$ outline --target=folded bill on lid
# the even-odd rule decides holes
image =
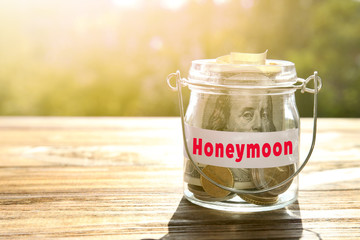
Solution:
[[[248,53],[232,52],[228,55],[223,56],[219,57],[216,59],[216,63],[223,64],[241,64],[260,65],[265,65],[268,50],[264,51],[266,52],[260,53]]]
[[[281,67],[275,63],[271,61],[267,61],[267,54],[268,50],[264,51],[266,52],[260,53],[251,53],[231,52],[230,54],[222,56],[216,58],[216,63],[221,65],[226,68],[228,67],[233,68],[237,68],[241,69],[241,72],[260,72],[267,75],[277,74],[277,73],[281,72]]]

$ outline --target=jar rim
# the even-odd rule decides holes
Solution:
[[[244,64],[222,64],[216,63],[216,59],[200,59],[198,60],[193,60],[189,73],[187,83],[196,85],[199,84],[215,87],[220,86],[234,87],[249,86],[255,87],[260,86],[264,87],[285,86],[290,86],[297,82],[297,76],[294,63],[292,62],[283,60],[267,59],[265,64],[260,65]]]
[[[215,68],[213,69],[219,69],[223,68],[227,69],[230,67],[237,69],[241,68],[242,67],[260,67],[258,66],[265,67],[270,67],[277,66],[282,67],[287,66],[294,66],[296,65],[292,62],[285,60],[270,59],[266,59],[266,60],[265,64],[231,64],[233,63],[226,64],[220,63],[222,64],[217,63],[215,59],[198,59],[192,61],[192,64],[200,64],[210,66],[214,66]]]

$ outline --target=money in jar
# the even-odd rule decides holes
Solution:
[[[233,53],[214,59],[193,60],[188,78],[181,78],[179,72],[169,75],[168,82],[171,87],[179,91],[184,145],[184,196],[191,202],[204,207],[221,210],[241,212],[266,211],[281,208],[296,201],[298,190],[298,179],[296,175],[300,167],[299,160],[299,133],[300,119],[296,105],[294,92],[304,83],[297,77],[294,63],[288,61],[267,59],[267,51],[259,54]],[[191,90],[190,98],[186,113],[182,112],[182,98],[181,89],[185,85]],[[314,77],[314,81],[318,81],[320,85],[316,90],[316,95],[321,86],[321,80]],[[170,80],[176,75],[176,85],[171,85]]]

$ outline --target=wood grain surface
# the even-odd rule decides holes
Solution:
[[[33,239],[37,238],[74,239],[221,239],[360,239],[360,119],[319,119],[317,143],[312,158],[300,177],[300,188],[298,201],[286,208],[269,212],[241,214],[210,210],[192,204],[182,197],[182,142],[179,118],[90,118],[0,117],[0,239]],[[311,141],[312,119],[302,119],[301,158],[305,157]]]

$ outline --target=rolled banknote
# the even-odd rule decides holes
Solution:
[[[264,65],[267,57],[267,50],[266,51],[262,53],[248,53],[232,52],[228,55],[223,56],[219,57],[216,59],[216,63],[221,64],[247,64],[260,65]]]

